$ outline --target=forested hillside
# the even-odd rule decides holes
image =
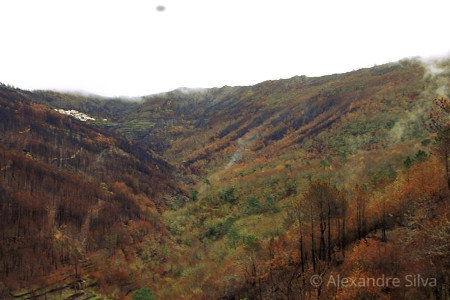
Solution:
[[[446,60],[426,63],[412,59],[341,74],[318,77],[298,76],[290,79],[270,81],[247,87],[227,87],[199,90],[180,89],[172,92],[135,99],[116,99],[41,91],[30,92],[5,86],[0,87],[1,210],[0,289],[2,297],[83,297],[103,295],[112,299],[131,298],[140,294],[165,299],[443,299],[449,298],[450,241],[449,180],[449,94],[450,62]],[[84,122],[59,113],[53,109],[77,110],[95,118]],[[398,278],[401,284],[369,285],[365,279]],[[336,286],[336,277],[362,281],[360,286]]]

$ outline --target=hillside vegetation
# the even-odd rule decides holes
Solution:
[[[165,299],[422,299],[445,299],[449,297],[449,150],[449,97],[450,61],[436,61],[433,68],[413,59],[345,73],[313,78],[302,76],[245,87],[228,87],[200,90],[179,89],[169,93],[133,99],[115,99],[40,91],[31,92],[4,86],[0,87],[1,212],[0,293],[3,297],[88,297],[99,295],[115,299],[144,295]],[[335,287],[332,283],[336,276],[363,279],[385,277],[402,279],[401,285]],[[96,118],[85,123],[52,109],[75,109]],[[316,285],[310,279],[319,274],[323,284]]]

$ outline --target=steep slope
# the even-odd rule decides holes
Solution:
[[[271,158],[282,155],[300,147],[310,152],[317,151],[329,151],[343,155],[351,152],[351,145],[344,140],[341,145],[327,145],[330,141],[319,134],[328,132],[336,137],[335,142],[339,141],[339,130],[346,131],[352,135],[360,135],[366,132],[356,132],[347,123],[355,124],[364,122],[365,131],[370,131],[378,137],[372,141],[363,141],[357,148],[366,147],[387,139],[392,125],[398,120],[398,113],[413,108],[414,103],[424,99],[413,99],[427,88],[422,86],[424,71],[422,65],[416,62],[405,62],[404,65],[394,64],[349,73],[318,78],[295,78],[288,80],[266,82],[251,88],[242,88],[232,93],[232,100],[226,97],[216,105],[204,117],[205,125],[200,127],[204,133],[204,138],[191,135],[188,130],[185,136],[176,139],[167,153],[167,158],[187,157],[185,165],[189,167],[194,164],[204,164],[207,170],[214,166],[208,161],[208,157],[214,157],[216,153],[225,153],[224,160],[218,166],[228,163],[239,148],[239,139],[249,149],[245,155],[251,160],[264,156]],[[322,149],[307,147],[313,142],[324,144]],[[382,117],[384,123],[378,123]]]
[[[153,153],[116,136],[112,133],[56,112],[34,102],[35,94],[26,91],[0,86],[0,217],[0,280],[11,290],[37,283],[55,283],[48,276],[52,274],[73,274],[75,279],[79,278],[83,263],[99,250],[106,250],[102,257],[108,258],[118,251],[132,254],[148,233],[153,232],[153,237],[166,235],[157,213],[166,206],[166,201],[174,195],[182,196],[183,192],[178,186],[176,178],[181,179],[174,167]],[[92,267],[97,271],[100,266],[96,264]],[[113,278],[113,282],[123,283]]]
[[[165,155],[193,172],[199,183],[191,190],[190,202],[186,205],[164,213],[165,224],[184,252],[176,269],[166,275],[174,286],[169,289],[156,285],[151,288],[164,299],[186,294],[195,299],[207,298],[220,299],[327,299],[338,297],[342,299],[413,298],[446,299],[448,282],[448,252],[444,241],[448,234],[449,193],[445,183],[445,160],[440,153],[448,153],[448,143],[441,144],[427,128],[433,99],[449,96],[450,65],[448,61],[441,62],[441,72],[431,75],[419,61],[403,61],[398,63],[317,79],[305,79],[306,83],[318,81],[318,86],[306,85],[289,93],[286,84],[301,86],[296,79],[258,84],[255,99],[245,95],[250,88],[224,88],[221,95],[216,89],[218,102],[203,100],[197,109],[205,119],[190,124],[175,137]],[[325,284],[331,275],[353,278],[401,277],[402,286],[397,289],[387,287],[338,289],[333,286],[314,286],[309,279],[318,274]],[[405,277],[418,275],[437,280],[436,286],[406,286]],[[156,105],[161,99],[149,99],[145,105]],[[258,116],[260,123],[249,129]],[[203,110],[208,105],[217,109]],[[427,243],[427,235],[434,238]]]
[[[126,103],[116,99],[107,101],[40,91],[41,101],[66,109],[75,108],[109,120],[97,124],[106,126],[131,138],[141,145],[148,146],[172,162],[180,164],[200,175],[205,170],[224,167],[231,161],[235,162],[240,148],[247,147],[246,156],[250,160],[262,157],[273,157],[282,155],[300,147],[312,153],[311,143],[322,144],[320,150],[344,157],[360,148],[385,145],[400,127],[399,118],[407,118],[426,108],[427,98],[438,80],[432,76],[428,76],[423,64],[415,60],[405,60],[400,62],[346,73],[314,78],[302,76],[285,80],[269,81],[250,87],[227,87],[197,91],[181,90],[159,95],[143,97],[141,102]],[[363,137],[354,145],[351,136]],[[408,135],[424,135],[416,130]],[[327,135],[338,135],[332,142]],[[366,136],[369,131],[372,137]]]

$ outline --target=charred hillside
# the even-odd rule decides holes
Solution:
[[[442,251],[448,243],[448,109],[449,60],[436,61],[432,69],[421,61],[412,59],[347,73],[311,78],[304,76],[263,82],[254,86],[227,87],[199,90],[179,89],[172,92],[133,99],[111,99],[46,91],[24,91],[0,85],[0,298],[41,297],[73,298],[75,292],[88,298],[97,293],[116,299],[126,299],[143,286],[162,299],[277,298],[326,299],[330,298],[425,297],[448,295],[448,252]],[[362,273],[375,277],[420,274],[437,279],[436,289],[406,289],[338,290],[311,286],[309,279],[314,274],[356,276]],[[380,259],[391,256],[395,261]]]
[[[150,216],[167,206],[165,201],[175,195],[183,195],[175,179],[178,175],[174,167],[155,154],[108,131],[61,114],[33,101],[35,95],[30,92],[0,86],[0,240],[0,281],[15,289],[23,284],[29,285],[34,282],[41,282],[54,271],[74,267],[78,273],[79,264],[88,254],[104,248],[112,255],[119,249],[134,248],[149,232],[164,233],[164,226]]]
[[[322,144],[320,151],[339,156],[348,155],[357,150],[349,140],[349,136],[361,135],[370,131],[374,138],[366,137],[356,148],[371,147],[389,139],[391,129],[399,119],[405,116],[405,111],[417,110],[427,102],[426,94],[436,82],[427,74],[427,70],[419,60],[405,60],[398,62],[352,72],[319,77],[298,76],[287,80],[268,81],[249,87],[227,87],[191,91],[182,89],[163,94],[143,97],[138,102],[128,102],[118,99],[99,99],[42,91],[37,94],[37,100],[52,107],[75,108],[108,120],[95,122],[98,126],[110,129],[125,136],[141,146],[151,148],[171,162],[184,166],[188,172],[204,174],[203,170],[225,166],[239,147],[239,141],[244,142],[249,150],[246,155],[249,159],[265,156],[280,155],[299,147],[306,148],[311,153],[318,149],[310,144]],[[337,136],[338,145],[330,145],[325,136],[332,133]],[[354,124],[364,125],[362,131],[354,130]],[[417,132],[410,134],[421,135]]]
[[[157,96],[146,97],[135,112],[125,114],[115,125],[118,131],[131,132],[130,136],[136,136],[140,143],[152,146],[168,160],[183,166],[190,172],[205,175],[204,171],[224,167],[231,161],[240,148],[246,148],[244,159],[253,160],[264,157],[272,158],[289,153],[297,149],[304,149],[312,157],[319,155],[330,155],[343,158],[354,153],[359,149],[367,149],[371,147],[387,147],[396,142],[391,137],[398,121],[407,118],[409,112],[416,113],[421,110],[425,111],[435,79],[426,76],[427,70],[420,61],[411,60],[346,73],[313,78],[302,76],[284,80],[269,81],[250,87],[226,87],[184,94],[178,91]],[[426,135],[422,128],[408,128],[405,132],[409,139]]]

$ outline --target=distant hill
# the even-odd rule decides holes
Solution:
[[[421,61],[412,59],[341,74],[311,78],[301,75],[287,80],[267,81],[250,87],[228,87],[200,90],[177,90],[159,95],[142,97],[141,101],[129,102],[118,99],[102,99],[40,91],[37,101],[44,102],[55,108],[76,109],[108,120],[97,124],[124,135],[142,146],[149,147],[172,162],[183,165],[196,173],[226,166],[239,148],[239,140],[248,148],[245,157],[251,160],[263,156],[275,157],[300,148],[312,155],[317,151],[342,158],[361,149],[377,147],[387,147],[400,140],[411,139],[427,134],[422,126],[416,126],[425,119],[430,97],[436,97],[441,80],[448,78],[448,73],[432,75]],[[442,61],[440,67],[448,69],[448,61]],[[322,145],[319,149],[310,145],[318,143]],[[422,119],[410,122],[416,116]]]

